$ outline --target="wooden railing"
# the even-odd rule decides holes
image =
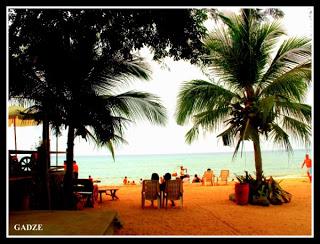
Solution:
[[[34,157],[31,156],[38,152],[39,151],[33,150],[9,150],[9,155],[15,157],[14,161],[10,160],[9,164],[10,170],[10,176],[15,175],[17,171],[19,175],[20,174],[22,169],[24,176],[27,175],[31,174],[31,168],[33,164]],[[50,172],[63,170],[63,166],[53,165],[52,166],[50,162],[50,166],[49,168]],[[66,151],[50,151],[50,154],[66,154]],[[22,156],[18,158],[18,155],[31,155],[29,156]]]
[[[38,151],[32,150],[9,150],[9,154],[30,154],[35,153]],[[50,154],[59,154],[66,153],[66,151],[50,151]]]

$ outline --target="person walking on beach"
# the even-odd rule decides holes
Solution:
[[[123,184],[125,184],[125,186],[128,182],[127,176],[125,176],[123,180]]]
[[[311,183],[312,179],[312,161],[309,157],[309,154],[307,154],[306,153],[305,158],[301,166],[302,169],[305,165],[307,169],[307,174],[310,181]]]

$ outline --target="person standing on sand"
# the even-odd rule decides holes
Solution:
[[[187,168],[185,168],[182,166],[180,166],[180,178],[181,180],[186,177],[188,176],[186,175],[187,173]]]
[[[74,179],[78,179],[78,175],[79,169],[78,165],[76,161],[73,161],[73,177]],[[65,172],[67,167],[66,163],[68,162],[64,161],[64,170]]]
[[[306,154],[305,158],[301,166],[302,169],[304,166],[304,164],[307,168],[307,174],[311,183],[312,179],[312,161],[309,157],[309,154]]]
[[[73,161],[73,170],[74,178],[77,179],[78,179],[78,175],[79,169],[78,165],[76,161]]]
[[[127,176],[125,176],[125,178],[123,180],[123,184],[125,184],[125,186],[128,182]]]

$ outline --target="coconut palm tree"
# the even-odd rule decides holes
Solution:
[[[114,159],[114,143],[125,143],[124,132],[127,124],[142,119],[146,119],[153,123],[163,125],[166,120],[166,110],[161,104],[159,98],[147,92],[130,91],[120,92],[121,85],[128,85],[128,82],[134,78],[148,80],[150,72],[146,63],[141,58],[135,58],[129,61],[113,59],[108,61],[102,60],[87,63],[91,65],[90,72],[83,76],[79,76],[76,83],[69,80],[62,82],[56,83],[42,76],[42,82],[38,83],[31,92],[29,96],[33,98],[35,103],[29,110],[41,119],[45,113],[57,134],[63,126],[68,129],[67,148],[67,157],[66,155],[67,168],[64,179],[64,185],[66,197],[65,203],[67,208],[72,208],[72,188],[74,149],[74,141],[75,137],[80,136],[86,139],[92,139],[99,146],[106,146],[110,151]]]
[[[303,103],[311,78],[311,43],[307,38],[290,38],[285,40],[279,45],[279,39],[285,34],[278,22],[267,23],[256,20],[250,9],[242,9],[241,14],[228,17],[219,15],[223,24],[215,29],[203,43],[210,50],[210,54],[206,58],[210,63],[209,68],[217,81],[194,80],[185,82],[178,95],[176,114],[176,120],[178,124],[183,125],[191,122],[193,126],[186,134],[186,142],[190,143],[197,138],[200,129],[207,131],[221,130],[217,137],[222,138],[224,145],[231,145],[235,142],[234,156],[238,153],[239,146],[247,139],[253,142],[256,173],[256,177],[259,182],[262,178],[261,136],[285,148],[288,152],[292,152],[289,133],[295,139],[308,145],[310,141],[311,129],[311,107]]]
[[[67,168],[65,178],[65,191],[67,195],[67,203],[71,203],[70,198],[72,195],[72,170],[74,140],[76,136],[80,136],[93,139],[98,146],[107,146],[114,158],[114,143],[121,143],[125,142],[124,135],[124,130],[127,124],[142,119],[146,119],[153,123],[163,125],[166,120],[166,110],[161,104],[159,98],[149,93],[136,91],[116,92],[122,84],[126,84],[129,78],[149,79],[148,71],[145,64],[140,59],[135,59],[129,62],[127,61],[117,61],[110,66],[105,66],[100,70],[95,66],[85,79],[80,81],[78,85],[82,86],[81,89],[68,89],[69,95],[65,96],[60,99],[61,105],[64,111],[62,124],[68,126],[67,153]]]

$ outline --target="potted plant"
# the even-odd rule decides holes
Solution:
[[[292,195],[288,192],[282,189],[279,184],[280,182],[275,181],[271,175],[268,179],[263,176],[261,181],[259,182],[255,179],[245,170],[245,175],[235,175],[238,181],[235,185],[235,194],[230,194],[229,199],[234,201],[240,205],[244,205],[248,203],[255,205],[269,206],[271,204],[275,205],[279,205],[283,203],[287,203],[291,201]]]
[[[249,172],[245,171],[245,176],[241,175],[235,175],[238,181],[238,182],[235,183],[235,202],[239,205],[244,205],[248,204],[249,200],[250,184],[249,184],[252,179],[251,179],[252,177],[247,173]]]

